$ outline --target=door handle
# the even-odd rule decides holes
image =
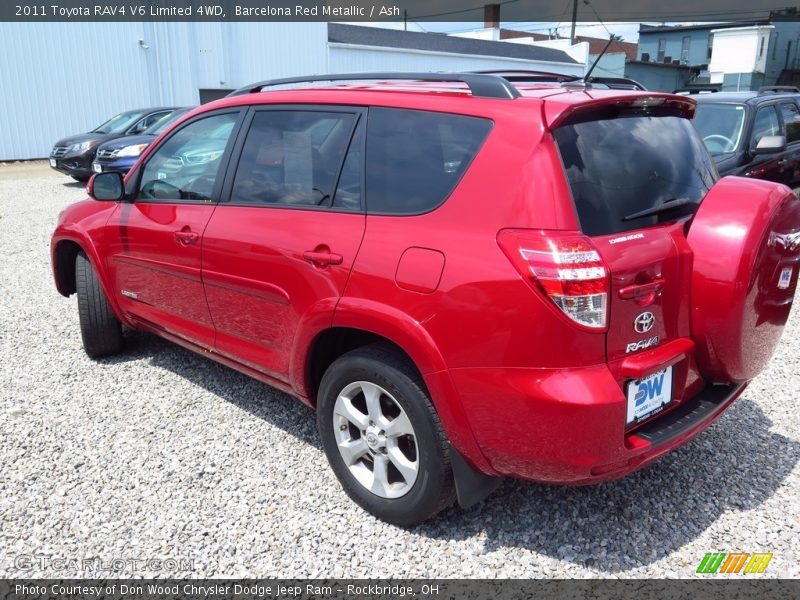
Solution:
[[[343,257],[341,255],[327,251],[306,251],[302,254],[305,260],[319,267],[323,267],[331,265],[340,265],[343,261]]]
[[[199,234],[191,231],[187,226],[180,230],[174,232],[174,236],[176,240],[180,243],[184,245],[195,243],[199,238]]]
[[[623,299],[643,299],[650,295],[654,296],[664,290],[664,279],[656,279],[652,281],[644,284],[636,284],[623,287],[619,291],[619,297]]]
[[[790,163],[790,160],[786,158],[778,161],[778,163],[777,163],[779,167],[783,167]]]

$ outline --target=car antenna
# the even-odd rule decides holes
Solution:
[[[593,71],[610,46],[614,39],[610,37],[602,51],[599,54],[583,77],[577,80],[569,82],[564,82],[561,86],[568,87],[572,87],[591,88],[590,77]]]

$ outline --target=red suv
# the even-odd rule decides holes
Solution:
[[[457,500],[465,507],[489,494],[503,475],[561,484],[591,483],[627,475],[695,436],[726,410],[770,359],[791,310],[800,258],[800,203],[785,185],[734,177],[721,178],[691,123],[696,101],[679,95],[603,89],[579,82],[511,81],[493,74],[351,74],[259,83],[190,112],[150,145],[125,179],[113,172],[96,175],[87,187],[90,198],[63,211],[51,242],[56,289],[65,297],[77,292],[84,348],[94,358],[122,350],[122,326],[148,330],[283,390],[316,409],[323,448],[346,492],[364,509],[394,524],[416,524]],[[286,84],[322,80],[339,84],[287,88]]]

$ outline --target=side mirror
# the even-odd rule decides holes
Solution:
[[[786,149],[786,140],[785,136],[779,135],[773,136],[763,136],[759,141],[754,150],[753,154],[766,154],[780,152]]]
[[[123,179],[121,174],[116,172],[107,172],[93,175],[87,185],[87,192],[91,198],[100,201],[120,201],[124,196],[124,192]]]

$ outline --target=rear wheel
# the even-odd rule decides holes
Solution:
[[[86,353],[91,357],[95,358],[118,353],[122,348],[122,331],[121,324],[112,311],[102,287],[90,262],[84,253],[80,252],[76,258],[76,286],[78,299],[79,319],[83,345]]]
[[[324,449],[331,466],[347,494],[360,506],[380,519],[398,525],[412,525],[428,519],[452,503],[455,497],[453,478],[445,435],[419,375],[411,364],[403,355],[383,345],[372,345],[344,354],[329,367],[323,378],[318,396],[317,413],[318,425]]]

